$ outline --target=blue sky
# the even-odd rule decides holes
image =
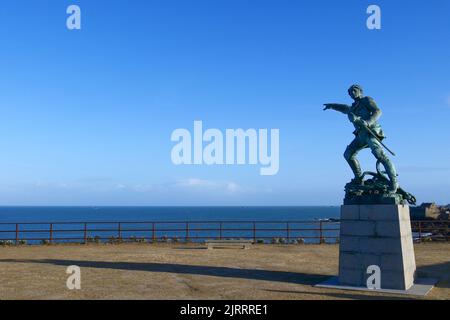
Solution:
[[[336,205],[342,202],[344,185],[352,176],[341,154],[352,139],[352,126],[342,114],[320,111],[324,102],[351,102],[346,92],[351,83],[361,83],[367,95],[374,97],[384,114],[380,121],[388,138],[386,142],[397,154],[395,160],[401,185],[423,202],[450,203],[450,133],[448,126],[450,111],[450,2],[443,0],[423,1],[386,1],[184,0],[107,0],[72,1],[56,0],[3,0],[0,5],[0,145],[3,151],[0,160],[0,205]],[[170,159],[172,131],[178,128],[192,129],[194,120],[202,120],[205,128],[280,128],[280,172],[275,176],[259,176],[259,166],[174,166]],[[69,31],[66,27],[66,8],[73,3],[82,9],[82,31]],[[371,4],[380,5],[382,12],[382,30],[366,29],[366,8]],[[364,169],[374,169],[370,151],[360,153]]]

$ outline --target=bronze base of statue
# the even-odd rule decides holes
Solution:
[[[385,204],[399,205],[405,203],[404,199],[399,195],[395,194],[396,195],[366,195],[347,197],[344,200],[344,205],[361,205],[368,204],[366,205]]]
[[[344,201],[344,205],[380,204],[391,204],[400,205],[408,203],[412,205],[416,205],[416,198],[411,194],[407,192],[400,187],[394,192],[390,191],[391,187],[391,183],[384,173],[379,170],[379,166],[377,166],[377,173],[371,172],[364,172],[361,181],[353,180],[346,185],[345,188],[346,195]],[[365,176],[371,176],[372,178],[364,180]]]

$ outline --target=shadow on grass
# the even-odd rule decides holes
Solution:
[[[292,291],[283,290],[279,290],[265,289],[264,291],[272,292],[277,293],[287,293],[303,295],[310,295],[313,299],[313,296],[317,296],[319,298],[326,296],[333,298],[343,299],[360,300],[407,300],[416,299],[413,297],[406,297],[388,296],[385,294],[382,296],[366,295],[354,293],[330,293],[326,292],[314,293],[310,292],[298,291],[290,290]]]
[[[330,277],[330,275],[323,275],[299,273],[282,271],[263,270],[253,269],[243,269],[228,267],[207,266],[187,265],[180,264],[160,263],[118,262],[94,261],[72,260],[58,260],[54,259],[32,260],[23,260],[5,259],[0,261],[0,267],[2,263],[11,263],[50,264],[60,266],[68,266],[75,265],[81,268],[91,268],[154,272],[159,272],[181,274],[198,275],[258,280],[283,282],[307,285],[314,285],[324,281]]]
[[[417,268],[417,276],[423,278],[435,278],[439,280],[435,287],[446,288],[450,288],[450,261],[441,263],[430,265],[421,266]]]

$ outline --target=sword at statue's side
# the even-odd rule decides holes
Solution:
[[[396,156],[396,154],[387,147],[376,134],[376,133],[371,130],[373,129],[371,129],[367,126],[361,124],[359,125],[363,128],[377,140],[388,152],[394,156]]]

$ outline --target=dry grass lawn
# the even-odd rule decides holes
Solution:
[[[255,245],[250,250],[232,249],[203,250],[201,245],[169,244],[141,244],[95,245],[76,245],[0,247],[0,299],[371,299],[406,298],[401,296],[317,288],[312,286],[338,273],[338,245]],[[415,245],[415,250],[419,276],[439,278],[439,283],[425,299],[450,299],[450,243],[428,243]],[[66,284],[67,277],[66,268],[71,265],[81,266],[81,290],[72,291],[67,289]]]

